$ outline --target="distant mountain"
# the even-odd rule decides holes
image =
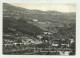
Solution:
[[[24,16],[25,15],[26,19],[28,17],[34,19],[38,19],[40,21],[46,21],[44,20],[48,21],[52,21],[65,22],[63,21],[68,22],[75,22],[76,13],[63,13],[55,11],[45,11],[35,10],[31,10],[19,7],[13,6],[9,4],[4,3],[3,5],[3,9],[9,10],[10,13],[10,10],[12,14],[13,13],[20,15]],[[24,14],[24,15],[23,15],[23,14]]]
[[[8,32],[12,30],[13,29],[16,31],[14,32],[18,31],[24,33],[36,33],[36,34],[47,30],[48,31],[56,31],[54,27],[63,27],[65,25],[72,23],[77,23],[75,22],[76,20],[76,13],[63,13],[55,11],[45,11],[35,10],[31,10],[19,7],[15,6],[5,3],[3,5],[3,27],[4,31],[3,29],[4,32]]]

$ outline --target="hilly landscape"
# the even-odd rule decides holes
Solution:
[[[39,31],[37,30],[44,31],[42,30],[47,31],[52,31],[50,30],[46,29],[52,27],[50,28],[54,28],[56,26],[60,27],[61,26],[67,25],[71,23],[75,23],[75,21],[76,13],[63,13],[55,11],[47,11],[33,10],[26,9],[19,7],[13,6],[9,4],[4,3],[3,6],[3,20],[4,24],[3,22],[4,28],[2,29],[6,28],[8,28],[4,30],[4,31],[8,29],[9,28],[13,28],[14,30],[17,26],[18,29],[22,29],[23,27],[24,31],[26,29],[29,33],[29,29],[31,32],[30,28],[31,30],[33,27],[34,32],[36,30],[37,33]],[[22,26],[18,25],[22,23]],[[29,25],[31,26],[28,26],[28,29],[26,25]],[[53,31],[55,30],[51,30]],[[36,20],[38,21],[35,21]],[[12,26],[9,26],[10,25]]]
[[[28,43],[31,43],[33,41],[36,43],[34,44],[37,44],[38,41],[38,44],[41,44],[39,47],[42,45],[45,46],[49,44],[43,44],[41,42],[45,43],[42,41],[42,39],[37,38],[38,34],[39,36],[47,36],[44,34],[46,33],[44,32],[49,32],[50,34],[50,32],[53,34],[49,35],[48,34],[47,37],[50,37],[51,39],[48,38],[48,41],[50,40],[50,42],[57,39],[60,40],[65,39],[69,39],[67,40],[71,39],[75,40],[76,24],[76,13],[74,12],[65,13],[56,11],[49,11],[35,10],[31,10],[20,7],[14,6],[7,3],[3,3],[3,42],[4,44],[9,43],[10,45],[13,41],[13,45],[15,41],[15,43],[21,43],[19,42],[23,43],[21,42],[26,43],[22,41],[28,40],[26,41],[31,40],[32,40],[31,42]],[[3,52],[6,53],[7,51],[8,50],[4,50],[8,48],[4,47]],[[71,49],[74,48],[75,50],[75,45],[70,47]],[[16,50],[14,49],[16,48],[12,48],[11,52],[12,50]],[[18,49],[20,48],[20,46],[17,48],[16,49]],[[38,45],[34,45],[34,46],[38,46]],[[8,49],[10,48],[9,46]],[[30,46],[29,44],[28,46]],[[73,53],[73,50],[72,51]]]

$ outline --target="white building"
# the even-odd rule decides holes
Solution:
[[[33,19],[33,22],[38,22],[38,20],[37,19]]]

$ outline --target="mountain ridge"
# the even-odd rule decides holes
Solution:
[[[75,18],[76,20],[75,16],[76,18],[76,13],[72,12],[74,13],[70,12],[72,13],[65,13],[54,11],[47,11],[35,10],[31,10],[19,7],[15,6],[5,3],[3,5],[3,19],[7,17],[10,17],[15,19],[14,21],[17,23],[16,21],[17,19],[17,21],[21,19],[21,20],[27,22],[25,23],[30,24],[36,26],[36,27],[42,29],[40,30],[49,31],[53,30],[51,31],[56,31],[54,29],[52,30],[53,29],[50,30],[49,27],[52,28],[54,28],[57,26],[58,27],[62,26],[63,28],[63,26],[71,23],[75,23]],[[4,26],[7,25],[6,23]],[[14,26],[14,23],[13,24]]]

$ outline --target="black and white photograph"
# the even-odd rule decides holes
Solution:
[[[3,55],[75,55],[76,53],[76,4],[74,3],[4,3],[2,4],[3,6],[3,16],[2,14],[3,20],[2,18],[3,22],[3,27],[2,42],[3,40],[2,44],[2,48],[3,52],[2,50]]]

